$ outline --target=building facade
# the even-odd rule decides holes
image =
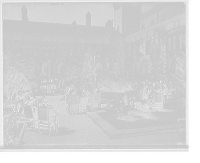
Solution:
[[[29,58],[36,63],[36,70],[37,74],[47,75],[47,60],[50,60],[51,65],[50,67],[51,71],[51,75],[59,73],[62,65],[67,63],[67,61],[71,61],[78,62],[86,51],[90,48],[92,55],[96,55],[96,69],[103,69],[104,59],[109,47],[109,39],[114,31],[115,30],[113,26],[112,21],[108,20],[104,27],[91,26],[91,15],[89,11],[85,16],[86,20],[86,25],[76,25],[75,21],[71,24],[59,24],[51,23],[33,22],[28,20],[27,12],[28,12],[27,8],[24,5],[21,10],[22,14],[22,21],[10,20],[3,20],[3,48],[9,47],[11,46],[21,50],[23,54]]]
[[[185,4],[181,2],[172,2],[168,3],[159,3],[154,7],[146,12],[140,15],[140,29],[133,33],[126,36],[126,53],[125,57],[127,72],[132,75],[135,74],[141,74],[145,75],[153,72],[153,62],[151,57],[152,51],[154,49],[158,52],[160,61],[160,75],[165,74],[167,70],[174,72],[176,63],[175,62],[174,55],[181,55],[180,51],[186,51],[185,44],[185,40],[186,28],[185,24],[186,20],[185,8]],[[155,45],[155,48],[152,47]]]
[[[113,3],[114,11],[114,24],[115,30],[116,30],[120,33],[124,35],[122,36],[129,35],[136,32],[140,30],[140,26],[141,12],[141,4],[139,3],[132,3],[126,2],[128,3]]]

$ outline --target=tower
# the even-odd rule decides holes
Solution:
[[[23,5],[21,9],[22,13],[22,22],[28,22],[28,18],[27,14],[28,10],[27,10],[26,6]]]
[[[91,26],[91,13],[89,12],[85,15],[86,21],[86,26]]]
[[[115,29],[119,31],[119,33],[121,33],[125,35],[128,35],[136,32],[140,30],[140,24],[141,12],[141,8],[139,3],[131,3],[125,2],[127,3],[113,3],[114,11],[114,25]]]

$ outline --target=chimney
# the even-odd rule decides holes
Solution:
[[[91,13],[89,12],[85,15],[86,21],[86,26],[91,26]]]
[[[23,5],[21,9],[21,11],[22,21],[26,21],[24,22],[28,21],[28,8],[27,10],[26,6]]]

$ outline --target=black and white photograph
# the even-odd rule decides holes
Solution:
[[[142,2],[138,1],[120,2],[95,2],[16,2],[2,3],[2,31],[3,87],[2,91],[3,95],[3,149],[43,149],[47,150],[56,149],[61,149],[126,150],[156,149],[161,150],[185,150],[189,149],[188,138],[188,45],[188,31],[187,27],[188,19],[188,1],[154,1]]]

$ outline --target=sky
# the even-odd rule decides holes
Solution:
[[[92,18],[92,25],[95,26],[104,26],[108,19],[113,19],[114,17],[114,11],[112,3],[87,3],[83,2],[85,3],[64,3],[64,5],[52,5],[48,3],[17,3],[3,4],[3,9],[2,13],[3,15],[3,19],[17,20],[21,20],[21,8],[24,4],[27,7],[28,11],[28,16],[30,21],[43,22],[59,23],[70,24],[75,20],[76,21],[78,25],[85,25],[85,14],[89,11],[91,12]]]

